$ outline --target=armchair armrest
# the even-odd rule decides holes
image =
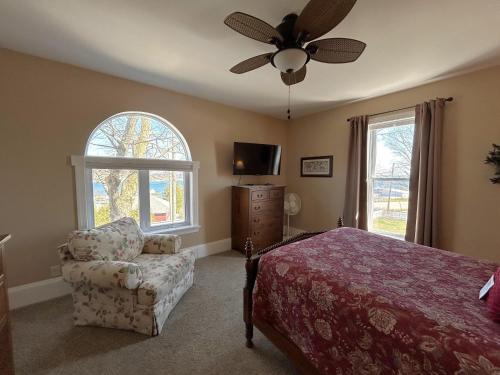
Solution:
[[[67,243],[63,244],[58,247],[58,251],[61,263],[61,265],[63,265],[74,260],[74,259],[70,251],[69,250]]]
[[[181,245],[181,237],[176,235],[164,234],[146,234],[144,237],[144,241],[143,253],[158,254],[174,254],[179,252]]]
[[[63,279],[70,283],[80,283],[89,284],[96,287],[108,288],[112,288],[116,287],[130,289],[136,289],[143,281],[142,271],[137,264],[123,261],[110,261],[96,260],[94,261],[70,261],[65,263],[62,268]]]

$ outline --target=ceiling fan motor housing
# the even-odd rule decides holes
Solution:
[[[294,47],[302,47],[303,43],[299,42],[294,36],[294,29],[295,23],[298,17],[298,15],[294,13],[290,13],[284,17],[282,21],[275,29],[283,36],[283,41],[279,41],[276,45],[279,49]]]

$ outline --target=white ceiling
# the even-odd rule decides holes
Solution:
[[[0,46],[110,74],[274,116],[285,118],[288,88],[281,82],[278,71],[270,65],[242,75],[231,74],[228,69],[243,59],[274,50],[273,46],[258,42],[238,34],[223,24],[224,18],[233,11],[247,12],[275,26],[289,12],[300,12],[308,0],[142,0],[0,0]],[[359,0],[343,22],[324,37],[346,37],[363,40],[368,47],[356,63],[333,66],[312,61],[308,64],[308,74],[305,81],[292,87],[292,109],[295,116],[331,108],[343,102],[389,93],[463,71],[500,64],[500,0]]]

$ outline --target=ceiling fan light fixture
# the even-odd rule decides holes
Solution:
[[[272,64],[283,73],[295,72],[299,70],[308,62],[309,58],[308,53],[304,50],[300,48],[288,48],[279,51],[273,55],[272,60]]]

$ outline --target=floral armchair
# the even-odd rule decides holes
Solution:
[[[73,286],[74,325],[91,325],[130,330],[149,335],[156,336],[161,332],[163,325],[169,314],[183,295],[193,285],[195,255],[192,251],[180,251],[181,238],[174,235],[144,235],[133,218],[124,218],[117,221],[94,229],[73,231],[69,236],[67,243],[59,247],[63,278]]]

